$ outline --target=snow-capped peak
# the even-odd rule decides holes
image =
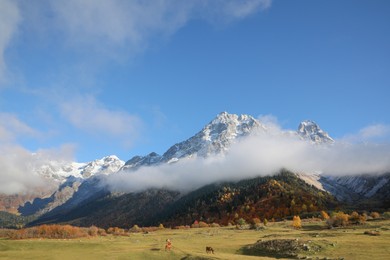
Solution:
[[[320,128],[318,124],[317,125],[314,121],[308,120],[306,120],[301,122],[298,128],[297,132],[302,138],[310,140],[315,143],[334,143],[334,140],[325,132]]]
[[[38,174],[47,179],[55,180],[60,183],[64,182],[67,178],[72,176],[76,178],[82,179],[86,179],[94,175],[99,174],[110,174],[118,171],[124,164],[117,156],[111,155],[86,163],[82,163],[63,161],[57,161],[53,160],[49,161],[41,166],[35,170]]]
[[[162,163],[171,163],[183,158],[187,158],[195,156],[202,157],[206,157],[212,154],[217,154],[226,152],[231,145],[238,138],[248,135],[257,130],[265,130],[265,127],[257,120],[251,116],[247,115],[242,115],[230,114],[226,112],[223,112],[219,114],[200,131],[195,135],[184,141],[176,144],[169,148],[162,156],[152,153],[146,156],[136,156],[129,160],[123,168],[124,169],[137,169],[137,167],[154,165]]]
[[[200,137],[205,140],[212,142],[219,141],[223,141],[227,139],[232,139],[249,134],[253,130],[259,128],[266,128],[260,124],[260,122],[251,116],[247,115],[242,115],[230,114],[226,112],[222,112],[214,119],[201,130],[196,136]]]
[[[87,178],[93,175],[100,174],[106,174],[104,175],[110,174],[116,172],[124,165],[124,161],[120,160],[117,156],[113,155],[108,156],[104,157],[101,159],[95,160],[86,164],[82,169],[81,174],[84,178]]]
[[[237,138],[248,135],[249,134],[256,129],[265,129],[265,127],[261,125],[259,121],[248,115],[242,115],[230,114],[226,112],[222,112],[199,132],[194,136],[185,141],[174,145],[163,155],[163,161],[168,162],[175,161],[180,158],[196,156],[205,157],[211,154],[216,154],[225,152]]]

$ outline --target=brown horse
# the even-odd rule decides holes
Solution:
[[[206,253],[207,253],[210,254],[208,253],[214,254],[214,249],[212,247],[206,246]]]

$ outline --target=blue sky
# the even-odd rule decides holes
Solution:
[[[88,161],[114,153],[124,160],[153,151],[162,153],[175,143],[190,137],[222,111],[256,116],[273,115],[284,129],[296,129],[300,121],[311,118],[334,138],[358,141],[373,138],[389,141],[390,128],[390,2],[386,0],[298,1],[269,0],[223,1],[187,1],[171,0],[149,1],[18,1],[2,0],[0,7],[0,146],[16,146],[31,152],[46,148],[54,152],[70,149],[77,161]]]

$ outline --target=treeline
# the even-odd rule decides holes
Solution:
[[[9,228],[13,229],[16,228],[20,228],[24,226],[25,224],[30,222],[35,219],[35,216],[21,216],[9,213],[4,211],[0,211],[0,228]]]
[[[332,212],[330,216],[324,211],[321,212],[323,218],[326,222],[326,223],[329,228],[340,227],[344,227],[350,225],[357,225],[366,224],[364,223],[368,220],[381,219],[390,219],[390,212],[385,212],[381,215],[380,213],[376,212],[372,212],[370,213],[364,212],[360,214],[359,213],[355,211],[349,214],[345,213],[341,211],[337,212]]]
[[[58,225],[42,225],[28,228],[14,229],[0,229],[0,237],[11,239],[32,239],[36,238],[55,239],[70,239],[86,237],[105,236],[109,235],[120,236],[128,236],[132,233],[147,233],[165,229],[163,225],[148,227],[140,227],[136,225],[129,229],[127,229],[116,227],[112,227],[105,229],[94,226],[88,227],[79,227],[68,225]],[[313,216],[312,219],[323,220],[329,228],[340,227],[344,227],[350,225],[354,225],[365,224],[366,221],[378,219],[390,219],[390,212],[385,212],[382,214],[375,212],[368,213],[364,212],[360,214],[355,211],[349,214],[345,213],[341,211],[337,212],[332,212],[329,214],[325,211],[321,211],[317,218]],[[244,218],[240,218],[232,223],[228,223],[228,227],[234,225],[239,229],[261,229],[269,224],[266,218],[262,220],[258,218],[254,218],[247,222]],[[221,226],[217,223],[208,223],[196,220],[190,225],[180,225],[171,227],[174,229],[207,228],[216,228]],[[301,219],[298,215],[293,217],[292,222],[292,226],[295,228],[302,228]],[[273,223],[276,220],[272,219]]]
[[[120,236],[127,236],[131,233],[135,233],[142,232],[146,233],[159,230],[164,229],[164,227],[161,223],[159,227],[140,227],[136,225],[129,229],[125,229],[117,227],[111,227],[107,229],[108,230],[94,226],[88,227],[80,227],[69,225],[60,225],[55,224],[51,225],[42,225],[33,227],[17,229],[0,229],[0,237],[12,239],[32,239],[36,238],[55,239],[70,239],[86,237],[105,236],[109,235]]]

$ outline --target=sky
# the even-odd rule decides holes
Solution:
[[[68,157],[75,161],[85,162],[113,154],[124,160],[151,152],[163,153],[173,144],[191,137],[222,111],[259,117],[272,116],[283,129],[296,129],[302,120],[310,119],[315,121],[336,140],[348,140],[354,143],[370,141],[390,142],[390,2],[386,0],[315,0],[284,1],[280,0],[208,0],[102,1],[84,0],[34,1],[0,0],[0,154],[4,163],[5,153],[18,154],[21,160],[28,154],[43,151],[47,154]]]

